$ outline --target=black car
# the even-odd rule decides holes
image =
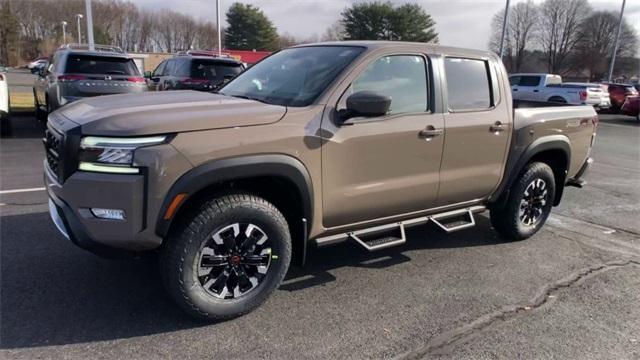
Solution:
[[[209,54],[208,52],[197,52],[189,51],[179,53],[174,58],[167,59],[160,63],[153,73],[149,72],[145,73],[149,90],[159,91],[188,89],[202,91],[214,91],[244,70],[244,64],[229,56]]]
[[[110,94],[137,93],[146,91],[145,81],[132,58],[117,47],[101,45],[95,45],[91,50],[87,45],[73,44],[67,44],[60,47],[54,54],[47,65],[38,71],[34,86],[34,92],[36,115],[43,120],[49,112],[74,101],[84,98]]]

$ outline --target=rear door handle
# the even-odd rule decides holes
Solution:
[[[505,130],[505,126],[499,121],[497,121],[491,126],[490,127],[490,131],[493,132],[500,132]]]
[[[419,132],[419,136],[425,138],[429,138],[437,136],[443,134],[443,129],[436,129],[434,126],[430,125],[424,129]]]
[[[514,92],[517,92],[518,90],[519,89],[515,88],[511,90]]]
[[[536,93],[540,91],[538,90],[533,90],[533,92],[537,92]]]

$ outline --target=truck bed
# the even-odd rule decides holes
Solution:
[[[515,100],[513,104],[514,120],[514,139],[515,143],[512,148],[517,152],[523,151],[538,138],[551,135],[566,140],[569,144],[572,151],[570,164],[567,178],[570,178],[576,174],[588,156],[592,145],[592,138],[595,133],[595,127],[597,123],[597,115],[593,107],[589,105],[572,105],[544,102]]]

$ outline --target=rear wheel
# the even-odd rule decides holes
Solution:
[[[559,96],[554,96],[549,99],[548,98],[548,102],[558,103],[565,104],[567,103],[566,99],[563,98]]]
[[[529,165],[513,187],[506,204],[503,208],[491,210],[491,221],[494,228],[504,237],[511,240],[520,240],[528,238],[537,232],[544,224],[549,216],[555,195],[555,181],[552,169],[546,163],[534,162]]]
[[[287,271],[291,256],[291,240],[287,223],[284,217],[273,205],[262,198],[246,194],[224,196],[207,201],[200,207],[185,216],[167,241],[161,256],[161,270],[165,286],[176,302],[186,311],[193,316],[210,320],[225,320],[245,314],[258,306],[279,286]]]
[[[12,130],[10,121],[9,116],[9,114],[2,111],[0,111],[0,136],[7,136],[11,135]]]

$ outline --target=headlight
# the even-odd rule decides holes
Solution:
[[[132,167],[135,149],[142,147],[161,144],[167,140],[167,136],[157,136],[133,138],[120,138],[98,137],[89,136],[83,138],[80,145],[79,164],[79,170],[87,171],[117,173],[125,173],[132,174],[140,172],[138,168]]]

